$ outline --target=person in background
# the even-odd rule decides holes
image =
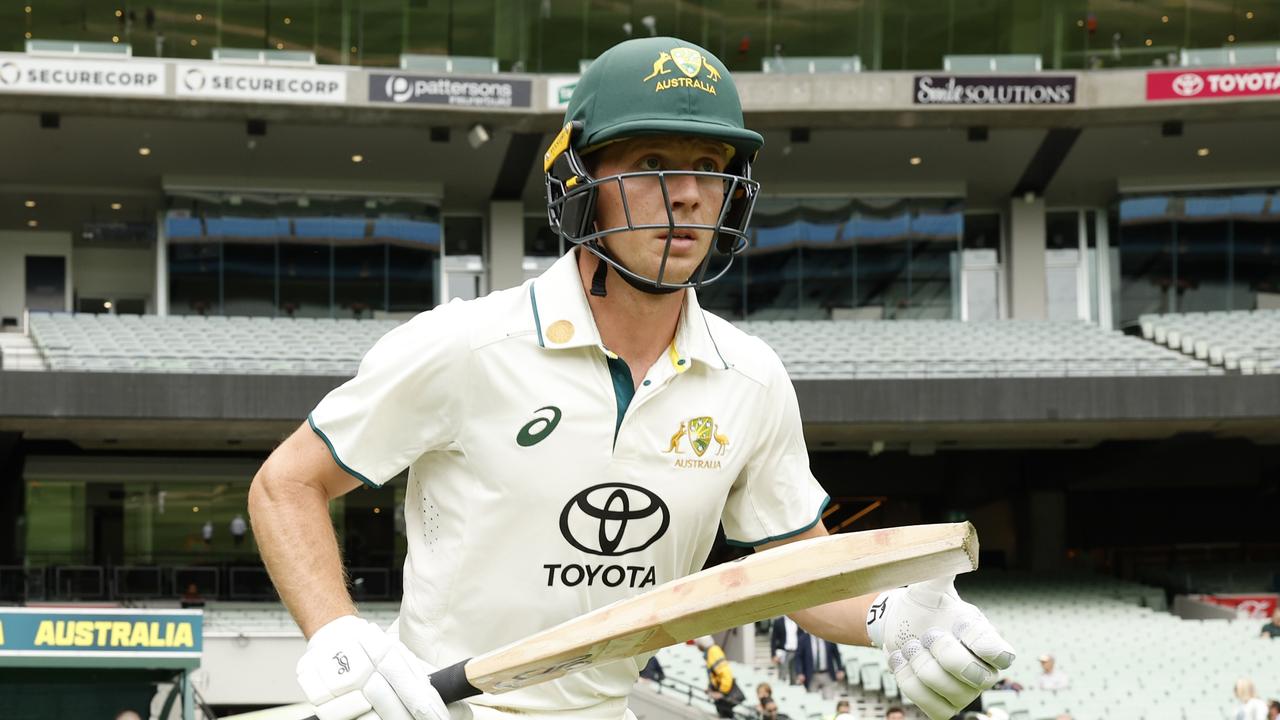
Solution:
[[[756,688],[758,702],[757,709],[762,715],[764,712],[764,708],[766,700],[772,700],[773,695],[771,686],[767,683],[760,683]]]
[[[841,700],[837,702],[836,709],[836,714],[833,720],[857,720],[857,716],[851,713],[851,706],[848,700]]]
[[[234,546],[238,547],[242,545],[247,531],[247,524],[242,514],[237,513],[230,522],[229,529],[233,539]]]
[[[885,716],[885,720],[906,720],[906,714],[903,708],[896,706],[890,706],[886,712]]]
[[[214,528],[211,521],[206,521],[203,525],[201,531],[202,540],[205,546],[211,546],[212,542]]]
[[[1277,720],[1280,716],[1280,701],[1274,700],[1275,699],[1269,701],[1268,705],[1267,720]]]
[[[1267,720],[1268,709],[1266,703],[1257,696],[1255,685],[1251,679],[1241,678],[1236,681],[1234,688],[1235,697],[1241,702],[1233,714],[1233,720]]]
[[[1056,661],[1052,655],[1044,654],[1039,659],[1043,672],[1038,681],[1038,689],[1055,691],[1066,689],[1071,685],[1068,675],[1056,667]]]
[[[799,633],[799,628],[796,622],[789,617],[784,616],[773,620],[770,638],[770,646],[771,662],[776,666],[779,680],[785,680],[790,684],[795,684],[795,657],[798,645]]]
[[[763,720],[791,720],[790,716],[783,714],[778,711],[777,705],[774,699],[770,697],[764,701],[761,710],[761,716]]]
[[[695,639],[695,645],[704,653],[708,678],[707,694],[713,700],[718,716],[724,718],[734,718],[734,706],[745,700],[745,696],[735,681],[732,670],[723,651],[710,636],[703,636]]]
[[[660,685],[665,678],[665,672],[655,655],[650,657],[644,668],[640,672],[640,677]]]
[[[836,644],[805,632],[801,630],[796,655],[796,682],[812,692],[818,692],[827,700],[834,699],[837,689],[844,687],[845,677],[844,665]]]
[[[1280,638],[1280,604],[1273,612],[1270,622],[1263,626],[1260,634],[1264,637],[1274,639]]]

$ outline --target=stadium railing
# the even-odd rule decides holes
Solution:
[[[474,56],[425,55],[421,54],[401,54],[400,59],[400,69],[427,72],[485,74],[499,74],[499,63],[497,58]]]
[[[837,73],[861,73],[863,69],[860,56],[849,57],[768,57],[762,58],[761,72],[779,74],[814,74]]]
[[[1042,71],[1042,56],[1027,54],[1003,54],[1001,55],[945,55],[943,61],[943,68],[946,72],[959,73],[1033,73]]]
[[[1182,48],[1179,53],[1179,64],[1183,67],[1211,67],[1267,65],[1280,63],[1280,46],[1245,46],[1229,48]]]

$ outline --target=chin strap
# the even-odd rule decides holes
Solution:
[[[592,283],[590,293],[594,296],[603,297],[607,296],[606,282],[608,265],[603,259],[597,257],[597,266],[592,278]]]
[[[618,272],[618,275],[630,285],[639,291],[654,295],[664,295],[674,293],[683,289],[678,287],[659,287],[652,283],[638,280],[625,273]],[[608,270],[608,263],[601,257],[597,257],[597,267],[593,274],[590,293],[594,296],[607,297],[606,281]],[[605,246],[598,241],[590,241],[590,247],[600,255],[608,257],[618,263],[617,259],[612,257]]]

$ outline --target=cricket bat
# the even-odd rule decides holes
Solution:
[[[840,600],[952,574],[965,573],[977,569],[979,544],[976,531],[969,522],[911,526],[828,536],[794,542],[671,581],[632,598],[621,600],[490,652],[467,659],[433,673],[430,680],[447,704],[481,693],[503,693],[752,622]]]
[[[447,704],[483,693],[503,693],[676,644],[738,626],[839,600],[978,569],[978,533],[969,522],[871,530],[789,543],[663,584],[643,594],[622,600],[502,647],[431,673],[431,683]]]

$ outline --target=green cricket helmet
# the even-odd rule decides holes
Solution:
[[[669,36],[628,40],[607,50],[585,70],[571,97],[563,127],[543,158],[550,227],[568,242],[580,245],[600,258],[591,293],[603,296],[606,267],[612,267],[629,283],[642,291],[659,294],[710,283],[727,273],[734,257],[746,249],[748,225],[760,184],[751,178],[751,165],[763,143],[761,135],[744,127],[740,100],[732,78],[717,57],[696,45]],[[729,162],[722,172],[667,170],[629,172],[598,178],[592,175],[582,157],[614,141],[645,135],[690,136],[718,141],[729,147]],[[676,223],[666,178],[684,175],[714,178],[723,184],[724,203],[715,225]],[[626,267],[609,253],[600,240],[613,233],[647,229],[668,230],[667,244],[657,277],[645,277]],[[687,278],[666,278],[666,263],[674,233],[680,229],[712,231],[714,242],[694,274]],[[667,223],[637,224],[630,215],[623,183],[629,178],[657,178],[667,206]],[[600,186],[616,182],[624,205],[626,224],[608,228],[596,228],[596,203]],[[724,264],[708,274],[711,257],[717,253],[725,257]]]

